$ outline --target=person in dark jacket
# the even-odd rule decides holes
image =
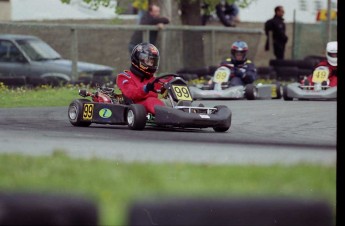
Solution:
[[[244,86],[248,84],[252,84],[255,80],[257,76],[257,72],[255,64],[251,60],[247,59],[248,46],[246,42],[242,41],[235,41],[231,47],[231,57],[226,59],[220,63],[219,67],[225,66],[231,70],[230,79],[228,85],[231,86],[237,86],[241,85]],[[208,84],[212,85],[212,78]]]
[[[288,40],[288,38],[286,34],[286,28],[283,17],[284,13],[284,9],[282,6],[279,6],[275,7],[275,14],[273,18],[265,22],[265,31],[267,38],[265,49],[267,51],[269,50],[270,42],[270,36],[269,32],[272,32],[273,44],[274,56],[275,54],[276,59],[284,59],[285,49],[286,44]]]
[[[216,14],[222,24],[227,27],[235,27],[237,22],[241,21],[239,19],[239,8],[235,3],[229,4],[227,1],[221,0],[215,7]],[[209,20],[210,20],[211,16],[211,12],[210,5],[204,1],[203,1],[201,5],[201,8],[203,12],[202,14],[201,21],[202,25],[206,25]]]
[[[160,7],[157,5],[153,4],[149,6],[148,10],[145,15],[141,18],[140,24],[143,25],[157,25],[158,29],[163,29],[165,24],[169,24],[170,22],[168,18],[160,16]],[[130,55],[134,47],[138,44],[143,42],[143,31],[139,30],[138,30],[133,33],[128,47]],[[150,31],[149,34],[149,43],[156,45],[157,35],[158,37],[158,31]]]

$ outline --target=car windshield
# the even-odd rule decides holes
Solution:
[[[61,58],[60,54],[58,53],[47,44],[44,42],[40,40],[30,39],[26,39],[28,40],[21,40],[17,41],[17,42],[30,59],[34,61],[52,60]]]

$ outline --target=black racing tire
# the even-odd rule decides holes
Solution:
[[[67,81],[60,79],[56,77],[46,77],[44,78],[43,79],[45,84],[46,84],[53,87],[57,87],[61,86],[67,82]]]
[[[230,118],[229,123],[224,125],[220,126],[213,127],[213,130],[216,132],[226,132],[231,126],[231,115]],[[223,108],[228,108],[227,106],[223,105],[218,105],[213,107],[217,109],[217,111],[218,111]]]
[[[22,189],[22,191],[10,191],[8,188],[7,191],[2,190],[0,193],[0,202],[2,207],[0,223],[2,225],[99,225],[99,210],[98,203],[88,197],[83,197],[83,196],[71,193],[53,192],[43,192],[31,191]]]
[[[131,104],[128,109],[127,111],[126,118],[127,123],[129,128],[133,130],[142,130],[144,129],[146,125],[147,117],[146,118],[147,113],[145,108],[143,105],[137,104]]]
[[[275,69],[277,75],[277,79],[281,81],[295,81],[299,79],[299,71],[298,67],[294,66],[276,66]]]
[[[70,123],[74,126],[83,127],[87,127],[91,125],[91,122],[86,121],[82,121],[83,109],[83,105],[84,103],[88,103],[91,101],[87,99],[77,99],[73,101],[72,102],[69,106],[68,111],[68,116]]]
[[[275,83],[276,87],[276,97],[272,99],[281,99],[282,97],[282,91],[283,93],[282,87],[280,83],[281,82],[277,82]]]
[[[245,87],[245,96],[247,100],[255,100],[257,97],[257,92],[256,88],[254,84],[247,84]]]
[[[293,99],[294,98],[288,97],[287,92],[287,85],[286,85],[284,86],[283,87],[283,99],[286,101],[292,101]]]

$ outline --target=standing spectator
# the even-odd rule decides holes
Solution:
[[[274,54],[276,57],[276,59],[284,59],[285,47],[286,44],[288,40],[288,38],[286,34],[286,28],[283,17],[284,15],[284,10],[283,6],[278,6],[274,8],[275,14],[273,18],[265,22],[265,31],[267,38],[265,49],[267,51],[269,50],[269,46],[270,38],[269,32],[272,31],[273,44]]]
[[[165,24],[169,24],[170,22],[168,18],[160,16],[160,7],[157,5],[154,4],[150,5],[147,12],[142,18],[140,22],[141,25],[157,25],[158,29],[163,29]],[[136,46],[138,44],[143,42],[143,31],[138,30],[134,32],[132,36],[128,47],[130,53],[130,55],[135,45]],[[154,30],[156,31],[150,31],[149,34],[149,43],[156,45],[157,35],[158,37],[158,31]]]

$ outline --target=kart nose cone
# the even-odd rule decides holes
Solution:
[[[315,83],[314,86],[314,90],[316,91],[320,91],[321,89],[321,84],[319,83]]]

